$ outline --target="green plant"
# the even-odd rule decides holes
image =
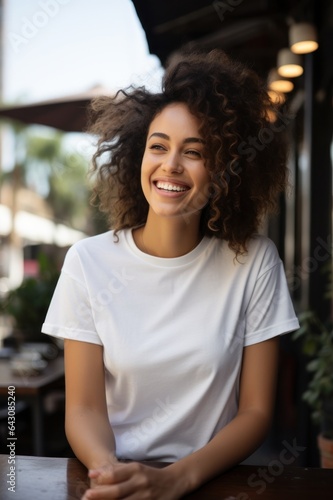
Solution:
[[[41,333],[41,327],[43,322],[58,279],[59,273],[49,261],[45,254],[40,254],[39,259],[39,273],[38,277],[29,277],[25,278],[20,286],[10,291],[4,299],[0,303],[0,312],[13,318],[15,330],[23,340],[36,341],[45,341],[49,339]]]
[[[301,327],[293,336],[294,340],[302,339],[302,349],[304,354],[310,358],[307,364],[307,369],[311,375],[307,388],[303,395],[303,399],[309,404],[312,409],[312,416],[315,422],[319,423],[323,434],[328,438],[333,439],[333,326],[331,322],[327,324],[323,323],[314,312],[308,311],[299,316]]]

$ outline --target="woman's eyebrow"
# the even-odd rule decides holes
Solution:
[[[158,132],[155,132],[150,135],[148,139],[149,139],[155,136],[158,137],[159,137],[166,140],[170,140],[170,137],[166,134]]]
[[[182,142],[187,143],[200,143],[204,144],[204,140],[200,138],[194,137],[190,137],[188,138],[187,138]]]
[[[167,134],[159,132],[154,132],[149,136],[148,140],[152,138],[153,137],[159,137],[166,140],[170,140],[170,138]],[[203,139],[196,137],[191,137],[184,139],[183,143],[204,143]]]

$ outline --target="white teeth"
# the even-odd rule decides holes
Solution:
[[[170,184],[170,183],[159,181],[157,181],[156,184],[157,188],[169,191],[179,191],[177,192],[183,191],[187,191],[185,190],[189,189],[183,186]]]

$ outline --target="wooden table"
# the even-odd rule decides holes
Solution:
[[[9,359],[0,359],[0,397],[3,403],[7,403],[8,393],[8,387],[11,386],[15,387],[15,395],[16,403],[20,401],[27,401],[32,406],[33,436],[34,455],[42,456],[44,452],[43,415],[43,398],[54,388],[64,387],[64,364],[63,357],[60,356],[53,360],[49,361],[47,366],[43,372],[39,375],[27,376],[23,374],[15,376],[11,372]]]
[[[240,465],[221,475],[185,498],[196,500],[318,500],[332,500],[333,494],[333,469],[312,469],[289,466],[284,466],[278,475],[273,476],[265,466],[256,466]],[[78,460],[71,458],[54,458],[21,456],[15,457],[15,465],[8,464],[8,455],[0,455],[0,500],[71,500],[80,499],[88,486],[87,475],[87,470]],[[7,489],[12,485],[6,481],[14,478],[13,468],[10,472],[10,466],[15,467],[15,493]],[[157,467],[162,464],[152,464]],[[12,478],[6,475],[12,473]]]

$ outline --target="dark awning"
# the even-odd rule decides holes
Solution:
[[[170,0],[166,2],[157,2],[153,0],[132,0],[146,35],[150,52],[157,55],[163,64],[171,53],[184,45],[199,46],[209,48],[221,47],[233,56],[251,65],[261,72],[265,73],[275,65],[277,51],[288,44],[288,32],[287,17],[295,2],[274,2],[267,0],[253,0],[246,2],[242,1],[238,2],[197,0]]]
[[[8,106],[0,107],[0,117],[7,119],[16,120],[26,124],[37,124],[44,125],[56,128],[66,132],[81,132],[85,130],[87,125],[87,109],[92,99],[100,95],[110,95],[110,91],[98,86],[89,91],[81,94],[67,96],[57,99],[22,105]]]

